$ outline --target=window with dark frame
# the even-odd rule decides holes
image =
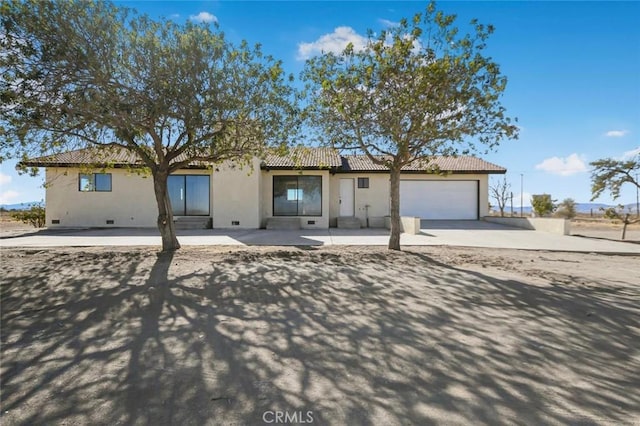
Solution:
[[[112,177],[111,173],[95,173],[89,174],[79,173],[79,185],[78,190],[82,192],[112,192]]]
[[[281,176],[273,176],[273,216],[322,216],[322,176],[294,176],[283,175]]]
[[[367,177],[358,177],[358,188],[361,189],[365,188],[369,188],[369,178]]]

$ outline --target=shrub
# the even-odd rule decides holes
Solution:
[[[37,228],[41,228],[45,226],[46,221],[45,216],[45,207],[38,205],[32,205],[29,209],[20,211],[13,212],[11,216],[15,219],[31,225]]]
[[[566,198],[559,204],[556,211],[556,215],[567,219],[573,219],[576,215],[576,202],[571,198]]]
[[[555,210],[554,199],[553,201],[550,194],[539,194],[535,195],[532,195],[531,204],[536,216],[542,217],[551,213]]]

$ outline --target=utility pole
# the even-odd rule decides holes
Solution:
[[[511,212],[510,216],[513,217],[513,192],[510,192],[510,206]]]
[[[521,194],[520,213],[520,217],[523,217],[523,199],[524,195],[523,188],[523,173],[521,173]]]

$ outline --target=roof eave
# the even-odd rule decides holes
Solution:
[[[24,161],[17,164],[18,167],[23,166],[30,167],[61,168],[102,168],[109,169],[107,168],[121,169],[125,168],[140,169],[148,167],[143,164],[117,163],[115,164],[98,163],[94,164],[84,163],[72,163],[50,162]],[[183,169],[199,169],[204,170],[210,167],[206,165],[189,165],[180,168]]]
[[[446,174],[506,174],[506,169],[504,170],[457,170],[453,171],[449,170],[442,170],[438,172],[419,170],[402,170],[400,174],[429,174],[433,175]],[[342,173],[346,174],[353,173],[373,173],[388,174],[390,170],[381,170],[378,169],[374,170],[338,170],[337,173]]]

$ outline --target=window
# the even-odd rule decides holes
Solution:
[[[79,176],[79,191],[86,192],[108,192],[112,191],[112,175],[109,173],[102,173],[84,174],[80,173]]]
[[[273,176],[273,216],[322,216],[322,176]]]
[[[167,183],[169,196],[174,216],[208,216],[210,213],[210,180],[208,175],[169,175]]]
[[[358,180],[358,188],[369,188],[369,178],[367,177],[359,177]]]

